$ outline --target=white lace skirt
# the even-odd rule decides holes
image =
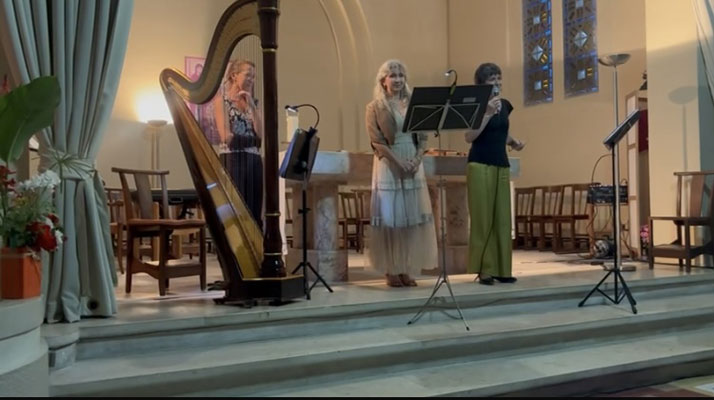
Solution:
[[[419,275],[422,269],[432,269],[437,267],[437,241],[429,193],[422,164],[414,177],[401,178],[396,169],[386,157],[380,160],[375,156],[373,162],[370,245],[367,253],[372,267],[386,274],[406,274]],[[398,157],[406,159],[415,157],[416,149],[409,134],[398,135],[396,142],[391,148]]]

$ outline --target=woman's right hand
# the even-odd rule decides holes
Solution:
[[[413,165],[410,161],[401,159],[397,159],[397,165],[402,176],[403,177],[407,177],[413,174],[414,173],[413,169]]]
[[[489,116],[489,117],[499,113],[501,109],[502,105],[501,98],[497,96],[495,96],[490,99],[487,105],[486,115]]]

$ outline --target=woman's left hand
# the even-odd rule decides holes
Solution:
[[[415,158],[407,160],[410,166],[410,172],[414,174],[415,173],[417,172],[421,163],[421,158],[417,157]]]
[[[526,144],[526,143],[516,139],[514,139],[511,144],[511,148],[516,151],[520,151],[524,149]]]

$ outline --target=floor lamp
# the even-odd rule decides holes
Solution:
[[[623,265],[621,264],[622,256],[621,219],[620,206],[620,185],[619,162],[619,145],[616,145],[613,150],[613,158],[612,162],[614,193],[616,206],[614,212],[614,232],[615,237],[613,241],[615,246],[615,259],[614,263],[620,265],[622,271],[633,271],[637,268],[633,265]],[[619,96],[618,73],[618,66],[625,64],[632,56],[626,53],[620,53],[603,56],[598,59],[599,63],[605,66],[613,68],[614,86],[614,105],[615,127],[619,126]]]
[[[156,171],[160,170],[160,138],[161,128],[167,124],[167,120],[154,119],[147,122],[151,143],[151,170]],[[158,187],[159,185],[158,176],[152,174],[151,179],[151,183],[152,187]]]

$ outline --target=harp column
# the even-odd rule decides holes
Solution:
[[[277,62],[276,56],[277,48],[277,22],[279,14],[279,0],[258,0],[258,13],[260,20],[260,34],[263,57],[264,107],[265,118],[264,122],[265,126],[264,135],[265,146],[264,175],[265,201],[266,208],[265,215],[264,250],[264,257],[261,269],[261,277],[274,277],[287,276],[282,256],[282,241],[280,229],[278,157],[278,119]]]

